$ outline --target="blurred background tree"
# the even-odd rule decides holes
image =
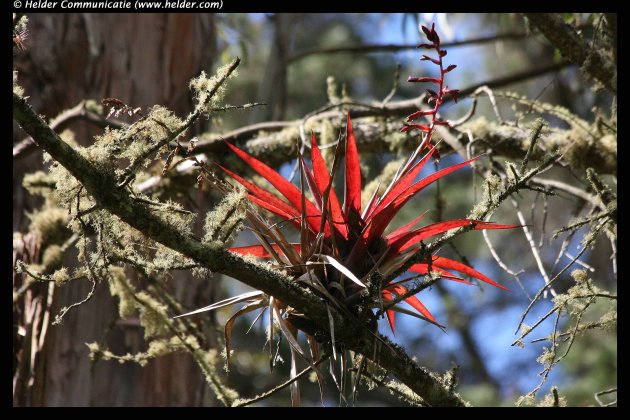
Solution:
[[[493,220],[530,226],[531,242],[521,231],[489,233],[487,239],[516,277],[501,269],[480,232],[460,238],[442,255],[467,256],[475,267],[509,287],[513,293],[441,283],[420,297],[447,329],[447,333],[417,320],[401,319],[394,339],[429,370],[443,372],[458,365],[459,393],[475,405],[511,405],[542,382],[537,375],[545,366],[535,361],[549,342],[529,340],[553,336],[555,315],[544,320],[519,346],[513,344],[520,317],[543,284],[543,271],[551,279],[580,252],[582,237],[595,228],[596,220],[553,240],[550,234],[576,220],[610,209],[610,199],[598,208],[588,200],[603,196],[587,178],[585,169],[593,164],[600,178],[616,195],[616,93],[582,72],[519,14],[151,14],[138,15],[80,14],[30,14],[24,49],[14,48],[14,67],[34,109],[50,119],[79,104],[80,114],[62,121],[57,130],[71,128],[76,143],[89,146],[93,135],[101,132],[96,110],[80,101],[113,97],[144,110],[157,103],[183,116],[192,106],[188,80],[240,56],[243,62],[224,99],[227,104],[265,102],[266,106],[218,114],[192,127],[211,160],[223,160],[214,145],[218,134],[256,151],[256,142],[295,142],[299,126],[329,110],[354,110],[366,125],[395,126],[395,130],[378,128],[377,146],[362,154],[365,180],[376,179],[404,148],[395,132],[420,93],[415,85],[404,82],[406,75],[428,75],[433,69],[418,60],[419,24],[434,22],[449,49],[448,62],[459,66],[448,78],[449,87],[468,91],[461,101],[443,106],[444,117],[454,122],[470,113],[473,91],[484,84],[493,89],[492,101],[480,93],[472,118],[455,130],[458,142],[478,141],[475,153],[492,151],[503,127],[528,131],[536,117],[543,115],[551,127],[579,137],[570,122],[577,117],[598,134],[594,142],[613,135],[614,162],[589,161],[589,154],[568,156],[544,174],[556,196],[528,190],[503,203]],[[59,288],[14,272],[14,405],[205,405],[219,404],[188,355],[175,353],[151,361],[145,366],[90,359],[86,343],[98,341],[118,355],[145,349],[142,327],[137,319],[119,319],[116,303],[105,286],[96,288],[94,298],[65,315],[62,325],[49,325],[60,309],[84,298],[91,288],[87,282],[74,282]],[[616,276],[616,240],[599,233],[573,266],[554,283],[554,293],[561,294],[576,284],[569,274],[576,268],[585,269],[590,283],[615,298],[598,298],[584,311],[557,318],[557,334],[590,324],[589,330],[559,347],[573,346],[562,363],[554,367],[536,395],[539,402],[554,384],[568,405],[597,405],[616,401],[616,391],[594,398],[596,393],[616,388]],[[38,265],[48,274],[77,260],[65,215],[49,216],[44,201],[24,189],[24,176],[44,167],[41,151],[14,125],[13,206],[14,258]],[[400,217],[401,224],[427,209],[432,220],[464,217],[481,195],[485,169],[505,176],[506,154],[499,150],[474,173],[462,171],[440,183]],[[244,396],[254,395],[288,378],[287,363],[269,373],[264,331],[255,329],[244,335],[253,318],[236,323],[232,347],[235,351],[226,382]],[[195,309],[245,289],[241,284],[217,274],[200,280],[185,272],[174,272],[167,285],[184,308]],[[616,15],[566,14],[561,16],[594,49],[601,49],[616,64]],[[194,176],[174,174],[162,180],[161,198],[175,198],[202,216],[221,199],[211,191],[194,192]],[[203,315],[208,342],[221,349],[223,326],[232,309]],[[398,405],[402,403],[385,390],[361,388],[356,405]],[[342,119],[335,117],[318,121],[315,128],[324,143],[336,141]],[[287,177],[295,164],[294,146],[272,149],[274,162]],[[555,307],[551,292],[535,302],[525,320],[529,326]],[[447,137],[440,167],[463,160],[466,149],[454,150]],[[302,387],[304,404],[318,405],[319,392],[316,385]],[[290,405],[289,392],[283,390],[258,404]],[[61,260],[46,259],[46,251],[69,248]],[[406,104],[402,111],[378,111],[385,104]],[[520,165],[524,151],[506,157]],[[196,218],[195,231],[201,237],[203,217]],[[568,115],[558,108],[541,108],[540,103],[567,108]],[[238,242],[253,243],[246,231]],[[325,405],[338,404],[330,392]],[[538,103],[518,101],[517,95]]]

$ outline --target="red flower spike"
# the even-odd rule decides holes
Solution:
[[[361,211],[361,174],[358,153],[350,116],[348,113],[347,122],[346,155],[346,172],[345,185],[344,212],[347,218],[353,214],[357,217],[360,217]]]
[[[438,96],[438,94],[434,91],[430,89],[426,89],[426,91],[430,97],[435,98],[439,97]]]
[[[412,121],[420,117],[428,115],[433,115],[437,111],[433,110],[429,110],[427,111],[418,111],[414,113],[409,115],[406,120],[408,122]]]
[[[430,29],[423,25],[421,27],[422,30],[425,34],[428,40],[438,45],[440,44],[440,40],[438,35],[434,28],[435,24],[433,22],[431,29]]]
[[[444,74],[445,74],[453,70],[458,66],[454,64],[452,64],[450,65],[444,70]]]
[[[447,55],[447,51],[446,50],[442,50],[438,49],[438,53],[440,57],[443,57]]]
[[[433,41],[433,37],[432,30],[431,30],[427,27],[424,25],[422,25],[421,28],[424,33],[429,41]]]
[[[406,132],[412,129],[417,129],[423,132],[428,133],[432,130],[429,126],[420,124],[405,124],[401,130],[401,132]]]
[[[436,78],[430,77],[413,77],[409,76],[407,81],[410,82],[431,82],[439,85],[441,82],[441,80]]]
[[[421,61],[425,61],[428,60],[432,62],[437,65],[441,65],[441,61],[437,59],[435,59],[426,55],[423,55],[420,59]]]
[[[431,34],[432,38],[430,39],[431,41],[439,46],[440,44],[440,39],[438,34],[435,30],[435,24],[434,22],[432,23]]]

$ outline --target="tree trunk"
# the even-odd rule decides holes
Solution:
[[[210,14],[30,14],[25,52],[16,52],[14,60],[19,82],[36,110],[50,118],[86,99],[117,98],[134,107],[142,107],[143,111],[155,104],[161,104],[183,117],[193,108],[187,83],[202,70],[209,72],[216,53],[214,16]],[[90,362],[86,343],[97,341],[105,344],[117,355],[145,350],[142,328],[127,322],[119,323],[116,306],[105,282],[97,284],[95,294],[90,301],[68,312],[60,326],[48,325],[61,308],[82,300],[89,292],[91,285],[86,281],[76,281],[54,290],[47,284],[37,283],[31,286],[24,298],[14,303],[14,325],[25,326],[22,330],[14,329],[14,405],[51,406],[104,405],[127,406],[186,406],[214,403],[204,400],[205,383],[199,370],[187,355],[175,354],[150,362],[144,369],[132,363],[122,365],[113,361]],[[168,285],[178,300],[190,307],[203,305],[213,300],[217,282],[176,276]],[[38,201],[26,194],[21,184],[23,175],[42,167],[41,153],[37,152],[14,165],[13,215],[38,207]],[[101,130],[82,122],[70,126],[80,144],[90,144],[92,136]],[[25,232],[29,221],[14,217],[14,230]],[[14,288],[18,289],[25,278],[14,275]],[[209,205],[206,199],[197,209],[201,214]],[[32,336],[41,338],[41,347],[33,346]],[[24,258],[25,252],[17,252],[17,258]],[[35,262],[40,258],[38,252],[33,255]],[[193,131],[200,132],[203,127],[194,127]]]

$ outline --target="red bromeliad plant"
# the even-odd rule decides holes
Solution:
[[[445,95],[456,95],[458,91],[448,89],[444,83],[445,75],[457,66],[453,65],[444,68],[442,59],[446,53],[434,28],[421,27],[431,43],[420,46],[437,51],[437,59],[423,54],[422,60],[428,60],[439,66],[439,77],[408,78],[409,82],[427,82],[437,85],[437,90],[428,90],[430,103],[435,103],[432,110],[415,112],[407,118],[408,123],[422,117],[432,117],[429,124],[405,124],[403,131],[417,129],[422,133],[420,144],[383,192],[377,191],[363,207],[361,201],[361,177],[358,151],[351,120],[348,114],[345,141],[345,169],[340,171],[342,143],[337,145],[331,171],[326,165],[314,134],[311,139],[311,155],[312,169],[308,167],[302,155],[298,154],[301,182],[300,189],[264,163],[231,144],[226,144],[258,174],[267,180],[285,199],[279,197],[225,168],[224,172],[242,186],[253,206],[248,207],[247,216],[261,244],[232,248],[232,252],[272,260],[299,283],[317,293],[330,309],[362,321],[366,327],[374,328],[376,318],[386,313],[392,332],[395,327],[394,313],[399,312],[416,316],[436,324],[435,318],[415,295],[427,285],[409,289],[410,281],[420,276],[440,277],[459,282],[470,283],[454,273],[462,273],[500,288],[504,287],[472,268],[458,261],[426,253],[423,241],[457,228],[466,227],[474,230],[512,228],[516,226],[465,219],[448,220],[417,227],[424,214],[405,225],[385,234],[397,213],[414,197],[432,183],[467,165],[476,158],[442,169],[420,180],[416,179],[429,160],[437,156],[437,149],[431,142],[434,126],[449,124],[437,117]],[[274,320],[291,345],[292,357],[292,375],[296,372],[295,357],[300,353],[310,364],[317,359],[321,344],[328,343],[331,355],[341,347],[334,342],[334,331],[324,331],[300,313],[299,308],[291,308],[261,292],[250,292],[192,312],[196,313],[246,301],[246,306],[235,314],[226,324],[226,346],[229,357],[230,332],[236,317],[255,310],[269,308],[270,318],[270,342],[272,338]],[[276,223],[271,225],[256,209],[256,205],[299,229],[299,243],[290,243]],[[308,359],[296,339],[298,330],[306,333],[313,358]],[[344,195],[342,204],[333,187],[334,177],[343,176]],[[397,305],[401,300],[410,305],[418,314]],[[294,387],[292,394],[294,402],[299,398]],[[404,273],[412,273],[411,277],[403,278]]]

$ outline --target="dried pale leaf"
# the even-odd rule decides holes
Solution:
[[[220,301],[202,308],[183,314],[173,317],[174,318],[178,318],[208,311],[217,309],[254,298],[261,297],[263,296],[263,292],[259,291],[252,291]]]
[[[225,338],[226,358],[226,362],[229,366],[230,357],[230,353],[231,335],[234,324],[237,318],[247,313],[251,312],[264,306],[262,299],[261,301],[254,303],[248,305],[236,312],[233,316],[229,318],[225,325],[224,330]]]
[[[294,348],[298,353],[306,362],[310,363],[308,357],[304,352],[299,344],[291,332],[290,328],[286,322],[282,317],[276,304],[274,304],[273,307],[278,324],[283,335],[287,340],[292,348]]]
[[[316,254],[321,258],[334,267],[352,281],[365,289],[367,286],[362,282],[346,267],[334,258],[328,255],[322,254]]]
[[[319,345],[313,336],[306,334],[307,339],[313,362],[314,365],[320,358]],[[319,366],[315,366],[315,370],[319,389],[320,393],[320,399],[322,406],[324,403],[324,379]]]

